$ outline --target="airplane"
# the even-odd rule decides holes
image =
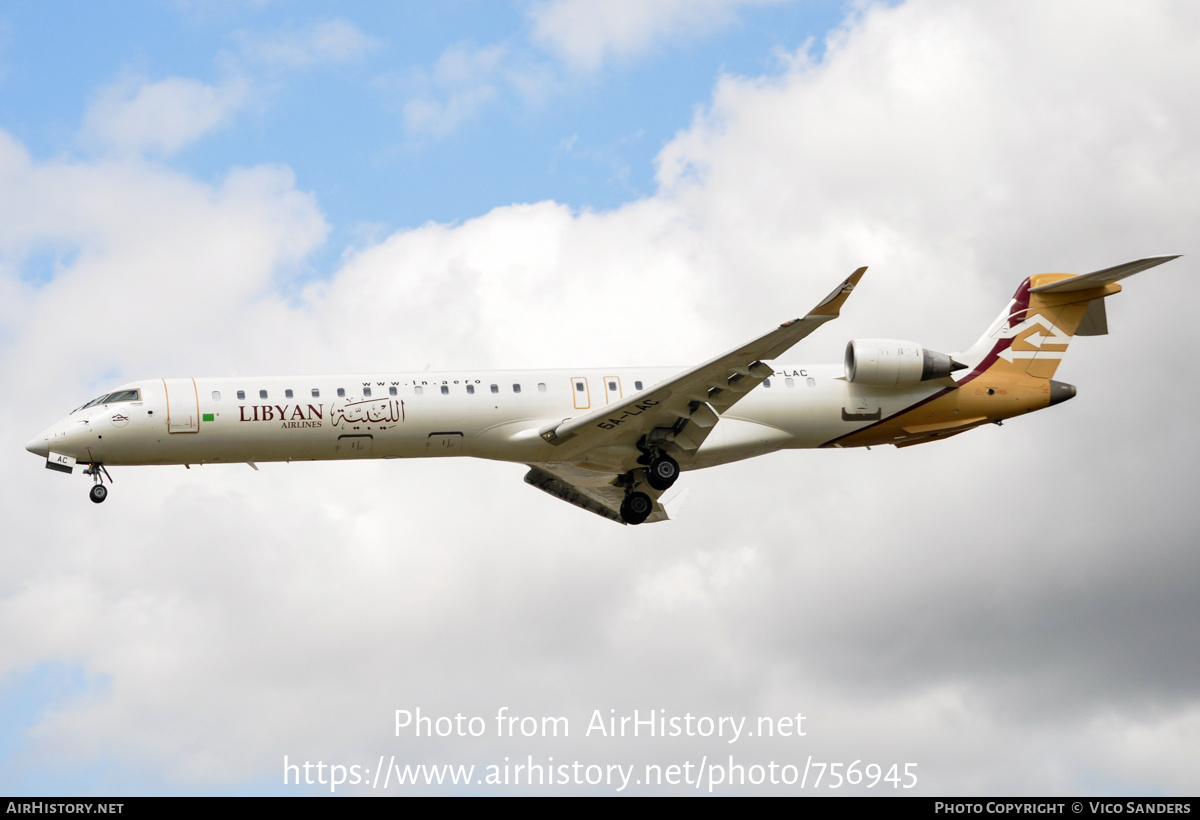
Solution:
[[[1105,298],[1121,291],[1119,280],[1179,257],[1157,255],[1087,274],[1041,273],[1025,278],[1003,311],[972,347],[948,355],[902,340],[856,339],[848,342],[843,365],[792,366],[772,362],[838,313],[867,270],[860,267],[803,317],[785,322],[762,336],[690,369],[624,368],[535,371],[375,374],[309,377],[166,378],[131,382],[93,399],[32,439],[26,449],[45,459],[48,469],[71,473],[78,464],[93,480],[89,498],[98,504],[107,498],[108,466],[213,464],[311,460],[469,456],[527,464],[526,482],[550,495],[626,526],[669,519],[662,497],[683,472],[739,461],[783,449],[858,447],[889,444],[902,447],[939,440],[1066,401],[1076,395],[1076,387],[1052,378],[1073,336],[1107,334]]]

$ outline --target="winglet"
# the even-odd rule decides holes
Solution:
[[[756,341],[761,347],[758,352],[759,360],[771,360],[781,355],[820,326],[838,317],[840,309],[866,271],[865,265],[855,271],[807,314],[803,318],[784,323],[778,329]]]
[[[835,317],[839,315],[840,309],[867,269],[865,266],[856,270],[821,302],[809,312],[808,316],[826,316]]]

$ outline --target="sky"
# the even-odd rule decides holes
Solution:
[[[22,1],[0,7],[0,405],[4,417],[0,506],[0,794],[655,794],[1194,795],[1200,788],[1200,525],[1193,487],[1200,440],[1190,417],[1200,398],[1188,333],[1198,299],[1193,236],[1200,221],[1200,9],[1190,2],[833,3],[724,0],[465,2],[359,7],[316,2],[180,2],[74,5],[70,15]],[[1030,273],[1083,273],[1159,253],[1184,257],[1134,277],[1107,305],[1111,335],[1076,340],[1055,377],[1078,386],[1078,398],[1044,412],[919,448],[781,453],[682,476],[689,502],[674,522],[623,528],[526,487],[523,465],[467,460],[121,468],[103,506],[87,502],[88,479],[45,470],[23,447],[37,431],[120,382],[151,377],[697,364],[803,312],[860,264],[870,268],[840,317],[788,353],[785,363],[838,362],[849,338],[900,338],[950,352],[971,344]],[[476,766],[470,784],[399,784],[374,780],[380,766]],[[745,783],[621,783],[621,771],[676,766],[691,777],[716,760]],[[684,727],[677,736],[610,737],[598,724],[637,713]],[[503,785],[517,763],[565,766],[567,783]],[[781,781],[823,764],[821,784]]]

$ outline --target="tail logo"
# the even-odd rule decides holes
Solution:
[[[1001,328],[995,335],[998,340],[1011,339],[1011,343],[1008,348],[997,353],[998,357],[1011,363],[1016,359],[1061,359],[1073,336],[1061,330],[1045,317],[1039,314],[1034,314],[1014,326]]]

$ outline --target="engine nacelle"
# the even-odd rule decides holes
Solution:
[[[945,377],[967,366],[954,361],[949,355],[927,350],[915,343],[898,340],[875,339],[851,340],[847,346],[845,356],[845,374],[848,381],[857,384],[879,387],[900,387],[916,385],[924,381]]]

